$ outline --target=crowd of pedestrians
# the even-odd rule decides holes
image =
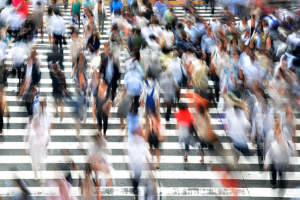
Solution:
[[[199,149],[199,164],[208,162],[205,158],[206,147],[219,158],[224,160],[228,157],[223,148],[220,136],[215,133],[216,126],[211,120],[210,109],[215,107],[223,118],[222,125],[230,140],[234,162],[228,160],[227,176],[231,176],[228,169],[235,170],[239,168],[239,158],[242,154],[247,158],[254,154],[249,150],[249,145],[254,146],[257,151],[260,170],[270,170],[272,187],[277,187],[277,173],[282,177],[289,168],[289,158],[297,156],[295,143],[297,124],[293,113],[300,105],[299,81],[300,69],[300,12],[283,9],[259,0],[236,3],[223,1],[218,3],[222,7],[224,12],[209,21],[199,14],[189,0],[184,1],[184,18],[180,20],[173,10],[177,8],[163,1],[112,0],[108,6],[102,0],[64,1],[64,9],[70,8],[70,21],[63,19],[63,8],[59,7],[55,0],[50,2],[39,0],[32,1],[33,11],[29,12],[27,2],[23,0],[8,0],[1,12],[0,19],[1,30],[0,39],[0,83],[2,84],[0,92],[0,130],[2,134],[4,112],[9,117],[9,106],[5,100],[5,89],[8,77],[18,76],[18,97],[26,106],[29,118],[24,141],[29,144],[25,152],[31,155],[35,181],[40,180],[41,186],[45,184],[43,173],[38,177],[38,170],[45,171],[45,158],[54,152],[46,150],[51,141],[51,131],[55,117],[60,116],[60,122],[64,123],[64,102],[71,102],[75,104],[74,119],[78,141],[83,142],[79,131],[88,121],[88,108],[91,107],[96,134],[85,140],[93,144],[86,153],[89,161],[84,170],[86,176],[80,177],[79,185],[83,199],[90,200],[95,198],[103,199],[101,186],[113,186],[111,171],[113,169],[108,158],[111,153],[107,146],[109,122],[112,115],[120,119],[120,133],[125,144],[124,153],[128,155],[133,189],[133,193],[137,195],[142,173],[147,170],[147,199],[153,199],[157,194],[156,183],[151,171],[160,169],[160,144],[167,142],[168,131],[175,123],[179,142],[182,146],[182,153],[185,170],[189,168],[188,154],[191,147]],[[50,44],[51,52],[47,54],[47,65],[52,83],[53,102],[49,102],[49,96],[39,92],[42,77],[42,54],[36,47],[38,42]],[[73,182],[71,175],[61,177],[46,184],[60,188],[61,199],[76,199],[69,194]],[[22,189],[24,196],[31,194],[22,180],[17,179],[15,184]],[[66,74],[63,60],[66,55],[70,57],[72,70]],[[66,77],[71,77],[75,89],[73,93],[68,90]],[[206,1],[206,7],[210,7],[213,15],[215,0]],[[77,170],[76,164],[72,163],[69,170]],[[104,36],[108,36],[108,41],[99,40]],[[69,56],[64,49],[66,44],[69,49]],[[99,50],[103,44],[104,52]],[[109,21],[107,13],[111,13]]]

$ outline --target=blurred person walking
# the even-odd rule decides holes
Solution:
[[[194,119],[188,108],[188,104],[185,102],[182,101],[178,103],[178,111],[174,113],[175,117],[177,121],[177,125],[179,139],[179,143],[183,143],[184,145],[184,151],[183,149],[184,155],[185,169],[189,168],[188,167],[188,157],[189,147],[190,145],[194,146],[196,144],[195,143],[194,139],[190,133],[190,130],[193,123],[194,125]]]
[[[101,135],[102,133],[102,126],[103,128],[103,135],[105,139],[108,126],[108,117],[110,116],[111,100],[107,91],[107,87],[108,87],[104,79],[100,79],[99,84],[93,95],[94,96],[93,107],[92,112],[93,110],[93,115],[94,121],[97,119],[98,130]]]

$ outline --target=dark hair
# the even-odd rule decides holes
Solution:
[[[53,10],[55,15],[59,15],[59,8],[56,8],[55,6],[54,10]]]
[[[179,102],[178,105],[178,109],[180,110],[184,110],[188,108],[188,104],[184,102]]]
[[[171,30],[171,26],[170,23],[167,23],[166,26],[166,30],[169,30],[167,31]]]
[[[133,102],[132,106],[131,104],[130,113],[136,115],[138,114],[138,108]]]
[[[195,52],[196,57],[199,59],[201,59],[203,55],[201,51],[196,51],[198,52]]]
[[[37,5],[40,6],[41,4],[40,0],[39,2],[38,0]]]
[[[92,173],[91,164],[90,163],[86,163],[85,168],[85,174],[91,174]]]
[[[48,15],[51,15],[53,11],[52,7],[50,6],[48,6]]]
[[[156,39],[155,35],[151,35],[150,34],[149,39],[156,40]]]
[[[148,2],[146,6],[148,8],[151,10],[152,10],[152,3],[150,2]]]
[[[112,30],[118,30],[118,26],[115,22],[112,27]]]
[[[140,58],[140,54],[139,49],[135,48],[134,49],[132,53],[132,55],[136,58],[133,60],[138,60],[139,62]]]
[[[186,39],[187,37],[187,35],[185,31],[183,30],[181,30],[181,35],[183,39]]]

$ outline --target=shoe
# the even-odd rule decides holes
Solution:
[[[156,169],[159,170],[161,168],[158,166],[156,166]]]

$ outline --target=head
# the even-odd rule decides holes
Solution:
[[[106,42],[104,44],[104,49],[105,53],[108,53],[109,51],[109,44],[110,43]]]
[[[209,26],[207,26],[206,31],[206,32],[209,36],[211,33],[211,27]]]
[[[117,24],[113,24],[112,28],[112,32],[115,34],[119,33],[118,32],[118,28]]]
[[[60,15],[59,10],[58,8],[54,8],[54,10],[53,10],[55,15]]]
[[[187,20],[186,24],[188,28],[191,28],[192,24],[190,20]]]
[[[78,38],[78,33],[79,32],[75,31],[72,33],[72,37],[73,41],[76,41]]]

